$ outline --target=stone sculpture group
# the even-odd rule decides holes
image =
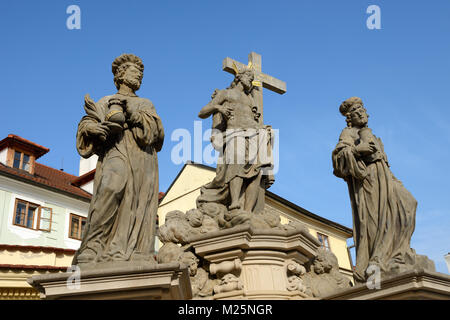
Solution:
[[[250,234],[286,237],[297,234],[302,239],[303,251],[294,259],[282,258],[287,292],[295,292],[302,297],[323,297],[340,288],[349,288],[352,282],[340,273],[336,257],[330,252],[320,247],[320,243],[309,235],[306,226],[295,222],[284,225],[280,223],[280,215],[264,206],[265,191],[274,181],[272,173],[272,129],[263,123],[262,106],[262,87],[268,88],[280,93],[284,93],[283,83],[261,73],[260,58],[253,52],[248,66],[226,59],[224,69],[234,73],[234,79],[228,88],[214,91],[210,102],[200,110],[199,117],[203,119],[211,116],[213,129],[211,142],[220,155],[214,180],[203,186],[196,207],[186,212],[174,211],[167,214],[164,224],[160,226],[157,235],[163,244],[155,258],[156,217],[158,204],[158,169],[157,154],[162,148],[164,137],[163,126],[151,101],[136,95],[142,81],[144,66],[140,58],[131,54],[124,54],[115,59],[112,66],[117,93],[93,102],[87,94],[85,98],[85,115],[79,123],[77,135],[77,149],[82,157],[99,156],[94,183],[94,191],[82,243],[72,262],[84,269],[126,265],[179,262],[188,268],[193,297],[200,298],[242,290],[244,285],[239,274],[246,264],[238,258],[214,264],[194,251],[196,240],[228,234],[247,225]],[[353,97],[343,102],[338,110],[346,117],[347,124],[332,155],[334,174],[347,182],[353,211],[355,244],[357,257],[354,278],[356,282],[365,282],[370,275],[367,271],[370,266],[376,265],[385,276],[402,272],[418,265],[433,270],[435,265],[424,256],[417,255],[409,246],[414,227],[417,202],[390,170],[382,142],[368,127],[368,117],[361,98]]]

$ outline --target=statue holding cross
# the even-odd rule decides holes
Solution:
[[[223,69],[234,74],[235,78],[229,87],[223,90],[215,90],[209,103],[200,110],[199,117],[203,119],[213,116],[211,141],[214,147],[219,153],[216,175],[212,182],[202,187],[201,194],[197,200],[197,207],[206,214],[214,216],[210,211],[212,207],[218,213],[218,223],[223,227],[229,227],[249,221],[254,214],[262,213],[264,209],[265,191],[274,181],[272,172],[273,164],[272,150],[273,134],[270,126],[263,123],[262,93],[262,86],[281,94],[286,91],[286,83],[261,73],[261,56],[253,52],[249,56],[249,64],[245,65],[226,57],[223,62]]]

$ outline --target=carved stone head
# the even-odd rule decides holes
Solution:
[[[192,252],[188,251],[189,252],[184,252],[179,259],[181,263],[182,263],[188,266],[190,276],[195,276],[197,273],[198,266],[199,260]]]
[[[252,83],[255,77],[254,72],[251,68],[245,67],[244,68],[240,70],[236,69],[235,77],[230,87],[232,88],[237,86],[239,84],[237,83],[242,83],[243,87],[246,92],[250,92],[253,87]]]
[[[116,58],[112,64],[112,71],[114,75],[114,82],[117,89],[123,84],[136,91],[140,88],[143,77],[144,66],[142,60],[138,57],[132,54],[123,54]]]
[[[367,125],[368,120],[368,116],[362,100],[358,97],[351,97],[345,101],[341,104],[339,109],[342,115],[346,117],[347,125],[349,127],[363,127]]]
[[[245,91],[250,91],[253,85],[252,84],[252,83],[254,79],[254,73],[251,69],[247,68],[245,68],[236,75],[236,80],[242,83],[243,87],[244,87]]]
[[[334,267],[338,267],[338,263],[336,258],[334,254],[323,248],[319,248],[317,252],[318,253],[313,263],[313,268],[315,273],[318,274],[329,273],[333,268]]]
[[[186,218],[191,226],[197,228],[195,227],[200,227],[202,226],[203,218],[203,214],[200,210],[196,209],[192,209],[186,212]]]

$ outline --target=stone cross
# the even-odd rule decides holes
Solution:
[[[248,63],[247,67],[250,66],[254,70],[255,76],[255,81],[260,82],[262,87],[256,87],[255,87],[253,95],[257,103],[259,110],[257,111],[261,114],[259,119],[263,125],[263,95],[262,88],[263,87],[270,90],[283,95],[286,91],[286,83],[269,75],[262,73],[262,59],[261,55],[254,52],[251,52],[248,56]],[[223,70],[233,74],[235,74],[233,64],[235,64],[240,70],[247,66],[243,64],[232,59],[228,57],[223,60]]]

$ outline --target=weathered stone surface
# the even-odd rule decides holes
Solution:
[[[77,149],[81,156],[87,158],[95,154],[99,157],[95,175],[93,196],[81,245],[72,262],[82,268],[96,268],[97,263],[107,263],[115,264],[127,261],[142,261],[154,264],[154,240],[156,232],[156,219],[158,203],[158,174],[157,153],[162,148],[164,133],[161,121],[151,101],[147,99],[138,97],[135,93],[140,87],[143,75],[144,66],[141,59],[131,54],[123,54],[114,60],[112,67],[117,93],[103,98],[96,103],[87,96],[85,98],[85,108],[86,114],[79,123],[77,135]]]
[[[256,229],[249,225],[243,225],[190,238],[190,245],[198,256],[209,264],[210,273],[217,277],[220,281],[214,288],[212,299],[314,299],[319,298],[340,288],[346,288],[350,286],[348,279],[341,275],[336,268],[336,257],[330,252],[324,253],[319,249],[320,243],[307,231],[303,229],[288,228],[284,230],[268,229]],[[311,266],[319,267],[319,264],[323,269],[312,276]]]
[[[262,229],[256,229],[249,225],[243,225],[228,229],[222,230],[203,235],[191,237],[189,242],[195,249],[195,253],[201,257],[208,255],[213,255],[217,252],[225,250],[246,250],[251,249],[256,250],[273,249],[285,252],[295,250],[304,257],[301,260],[302,264],[314,257],[320,244],[317,239],[310,234],[306,229]]]
[[[53,300],[54,299],[74,299],[78,300],[85,299],[95,300],[114,299],[172,299],[179,300],[190,299],[192,296],[192,292],[189,279],[188,269],[184,266],[177,263],[145,265],[133,265],[129,263],[128,267],[122,266],[118,268],[111,267],[107,268],[100,268],[96,270],[82,270],[76,278],[74,273],[64,273],[35,276],[28,279],[28,283],[40,291],[41,298]]]
[[[171,263],[175,261],[188,268],[193,298],[204,298],[212,295],[214,287],[218,281],[211,278],[208,271],[201,265],[199,265],[200,261],[193,253],[184,247],[182,247],[170,242],[162,246],[158,253],[158,263]]]
[[[309,262],[306,266],[305,274],[302,283],[305,288],[305,293],[314,297],[318,297],[318,298],[326,296],[340,289],[346,288],[350,288],[352,285],[350,280],[339,272],[339,265],[336,256],[331,252],[323,248],[319,248],[317,251],[317,256]]]
[[[414,231],[417,201],[392,173],[381,140],[375,136],[367,126],[368,122],[368,116],[360,98],[354,97],[343,102],[340,107],[340,112],[346,117],[347,126],[341,133],[338,144],[332,154],[334,174],[347,182],[352,205],[354,225],[354,240],[356,248],[356,267],[354,273],[354,277],[357,282],[364,283],[373,272],[379,270],[382,277],[398,274],[419,266],[431,271],[435,270],[433,262],[424,256],[417,255],[410,245],[411,237]]]
[[[213,95],[211,102],[202,109],[199,114],[199,118],[213,117],[213,128],[212,141],[213,145],[219,153],[219,158],[216,171],[216,176],[213,181],[202,187],[200,196],[197,201],[199,210],[207,214],[203,208],[203,203],[213,203],[225,206],[227,209],[220,221],[222,227],[231,227],[248,221],[253,213],[258,211],[264,199],[263,192],[265,185],[264,181],[268,176],[263,176],[264,168],[269,169],[273,166],[271,157],[262,154],[264,149],[266,153],[272,148],[270,127],[261,125],[257,116],[257,104],[252,94],[253,88],[254,72],[247,68],[238,72],[230,87],[224,90],[217,90]],[[252,149],[254,154],[249,154]]]
[[[197,200],[197,209],[216,220],[221,228],[229,228],[242,224],[266,225],[270,226],[271,222],[262,216],[256,217],[255,213],[264,214],[264,199],[265,189],[269,188],[274,181],[272,170],[273,164],[272,146],[274,137],[271,127],[263,123],[263,110],[262,87],[281,93],[286,92],[286,84],[261,72],[261,56],[253,52],[249,56],[249,65],[244,65],[229,58],[224,59],[223,69],[234,74],[235,78],[228,88],[221,90],[216,89],[212,95],[212,99],[199,113],[199,117],[203,119],[212,116],[213,123],[212,128],[211,142],[213,146],[219,153],[219,159],[217,163],[216,176],[212,181],[201,188],[201,194]]]
[[[450,300],[450,276],[440,273],[427,271],[421,268],[417,268],[406,272],[381,279],[378,290],[377,288],[370,289],[366,284],[360,284],[352,288],[346,289],[342,289],[325,297],[324,300]]]

